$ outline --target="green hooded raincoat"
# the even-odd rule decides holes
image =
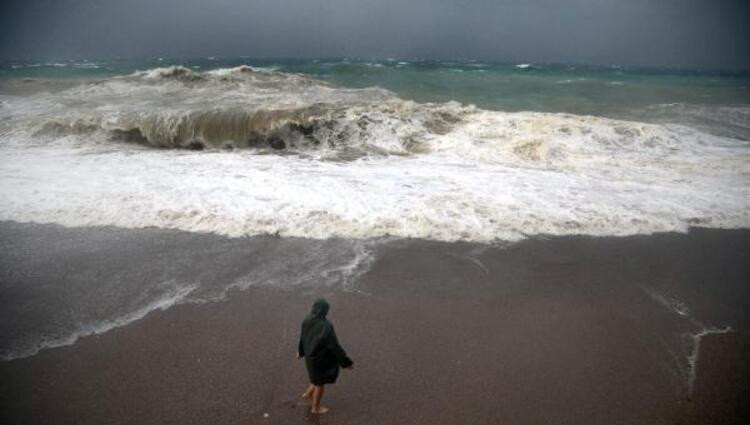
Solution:
[[[304,357],[310,381],[314,385],[322,385],[334,383],[338,376],[340,367],[349,367],[354,364],[339,344],[333,326],[326,318],[330,305],[323,299],[318,299],[313,305],[311,313],[304,320],[301,327],[301,334],[298,349],[299,356]]]

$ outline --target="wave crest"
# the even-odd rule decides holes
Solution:
[[[123,113],[112,115],[99,115],[59,117],[44,123],[35,131],[35,136],[58,136],[104,131],[113,139],[163,148],[187,148],[191,149],[218,148],[231,149],[251,148],[300,152],[304,151],[335,152],[345,150],[350,156],[355,150],[362,154],[392,154],[401,155],[426,151],[429,138],[450,132],[473,109],[456,104],[440,105],[422,105],[405,101],[395,101],[384,104],[348,105],[316,104],[304,107],[284,109],[214,109],[183,111],[158,111],[151,113]]]
[[[639,167],[653,167],[655,173],[663,173],[663,161],[673,161],[692,172],[698,157],[709,145],[726,144],[720,135],[706,133],[686,125],[667,125],[558,113],[489,111],[457,103],[417,103],[401,99],[381,88],[345,89],[306,76],[259,69],[248,66],[197,72],[178,65],[80,85],[58,92],[41,95],[23,105],[23,99],[11,99],[10,115],[2,125],[16,133],[28,131],[34,144],[69,136],[89,135],[79,138],[81,143],[133,142],[152,147],[186,149],[247,149],[308,155],[323,159],[355,159],[368,156],[427,154],[480,162],[552,169],[579,170],[605,166],[633,171]],[[735,138],[746,129],[747,110],[734,108],[727,113],[708,115],[699,110],[689,110],[690,115],[724,120]],[[684,105],[666,105],[660,109],[686,115]],[[736,167],[737,160],[725,158],[719,168]]]
[[[144,71],[137,71],[131,75],[134,77],[155,80],[165,79],[169,80],[171,79],[183,81],[193,81],[206,80],[203,74],[195,72],[183,66],[169,66],[171,67],[156,68]]]
[[[271,83],[288,83],[292,82],[305,85],[329,86],[324,82],[302,74],[276,72],[272,69],[254,67],[247,65],[242,65],[230,68],[220,68],[201,72],[179,65],[166,67],[160,67],[142,71],[138,71],[123,77],[116,77],[112,79],[125,79],[136,83],[145,82],[156,83],[160,82],[201,83],[209,83],[214,82],[218,84],[230,82],[244,82],[249,84],[266,82]]]

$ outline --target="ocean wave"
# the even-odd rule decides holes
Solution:
[[[747,143],[740,138],[714,134],[686,124],[629,121],[560,113],[490,111],[457,103],[420,103],[404,100],[381,88],[345,89],[302,75],[245,67],[199,72],[181,67],[168,67],[82,84],[58,92],[8,98],[1,109],[0,148],[3,152],[0,219],[79,225],[153,226],[236,236],[266,233],[315,238],[370,238],[388,235],[444,240],[515,240],[534,234],[618,235],[684,230],[693,225],[716,227],[750,227],[750,160]],[[742,127],[746,114],[735,111],[732,126]]]
[[[57,117],[42,124],[33,134],[38,138],[104,132],[109,140],[133,142],[155,147],[198,149],[214,148],[231,149],[246,148],[290,152],[314,152],[333,155],[346,149],[348,156],[354,148],[364,155],[402,155],[426,151],[429,137],[445,133],[473,109],[450,104],[427,107],[410,102],[395,102],[345,106],[330,104],[321,104],[285,109],[213,109],[181,111],[156,111],[152,113],[122,113],[109,116],[92,114]]]
[[[650,106],[643,111],[640,118],[653,122],[664,122],[682,124],[714,135],[746,141],[750,141],[750,107],[742,106],[716,106],[694,105],[682,103],[671,103]]]
[[[164,79],[172,79],[184,81],[197,81],[206,79],[204,75],[193,71],[183,66],[169,66],[171,67],[157,68],[144,71],[137,71],[130,76],[139,77],[146,79],[151,79],[155,80]]]
[[[172,80],[186,82],[226,81],[233,80],[239,81],[243,79],[251,81],[255,78],[268,80],[287,81],[292,80],[310,82],[317,84],[324,84],[322,81],[316,80],[302,74],[297,74],[276,72],[273,68],[255,67],[247,65],[242,65],[230,68],[217,68],[202,72],[198,71],[201,67],[195,66],[191,69],[187,67],[179,65],[161,67],[140,71],[121,77],[115,77],[114,79],[136,80],[167,81]]]
[[[637,149],[641,155],[669,155],[706,142],[707,135],[687,129],[589,116],[532,112],[510,113],[484,110],[455,102],[441,103],[419,103],[403,100],[383,89],[342,89],[307,76],[244,66],[200,72],[180,66],[170,66],[76,86],[60,92],[19,102],[10,109],[17,113],[18,127],[27,129],[32,139],[41,140],[91,133],[101,133],[92,140],[127,141],[160,148],[217,149],[258,149],[288,153],[314,153],[331,158],[344,151],[346,156],[379,155],[404,155],[438,153],[487,162],[507,162],[519,159],[565,163],[567,157],[581,154],[606,156],[618,152],[623,158]],[[740,114],[735,121],[747,118]]]

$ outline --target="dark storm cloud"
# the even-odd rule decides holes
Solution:
[[[22,2],[4,1],[0,7],[0,58],[89,58],[175,56],[324,57],[381,57],[462,58],[516,62],[560,62],[712,68],[750,68],[750,1],[740,0],[523,0],[501,1],[478,0],[166,0],[28,0]]]

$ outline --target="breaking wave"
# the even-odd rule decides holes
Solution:
[[[667,124],[653,120],[631,121],[561,113],[491,111],[457,103],[421,103],[405,100],[382,88],[345,89],[307,76],[245,66],[201,72],[174,65],[23,96],[6,96],[0,108],[0,148],[7,159],[0,167],[2,173],[0,219],[80,225],[154,226],[237,235],[268,233],[317,238],[336,236],[366,238],[388,235],[446,240],[515,240],[531,234],[575,234],[616,235],[685,229],[690,226],[750,227],[750,158],[744,133],[750,126],[744,112],[702,114],[699,110],[680,113],[716,121],[722,116],[728,132],[708,131],[692,120]]]
[[[423,104],[402,100],[384,89],[342,89],[303,75],[282,73],[245,66],[197,73],[180,65],[137,72],[128,76],[84,84],[34,100],[44,102],[49,109],[26,115],[28,127],[34,138],[52,138],[100,132],[99,140],[128,141],[161,148],[218,149],[248,148],[293,151],[357,151],[362,154],[391,154],[402,155],[454,149],[456,153],[477,157],[499,159],[491,150],[512,152],[519,158],[537,160],[566,155],[566,150],[585,141],[587,151],[599,150],[606,154],[615,145],[627,150],[650,149],[659,152],[684,149],[694,143],[704,143],[708,135],[682,128],[567,114],[493,112],[457,103]],[[739,127],[748,122],[748,115],[737,114],[731,125]]]
[[[647,108],[639,118],[652,121],[664,121],[680,124],[701,130],[701,131],[723,137],[737,139],[750,142],[750,108],[740,106],[728,107],[706,106],[693,105],[681,103],[671,103],[655,105]]]
[[[365,153],[386,153],[403,154],[418,149],[420,135],[440,132],[466,112],[451,105],[423,106],[396,98],[393,94],[381,89],[350,90],[334,88],[327,84],[301,75],[279,73],[245,66],[198,73],[184,67],[176,66],[137,72],[129,76],[79,86],[47,99],[54,107],[70,102],[72,98],[87,99],[72,110],[53,109],[50,114],[34,117],[30,125],[34,127],[33,136],[57,138],[72,134],[103,132],[112,140],[124,140],[162,148],[262,148],[280,150],[330,149],[358,149]]]

